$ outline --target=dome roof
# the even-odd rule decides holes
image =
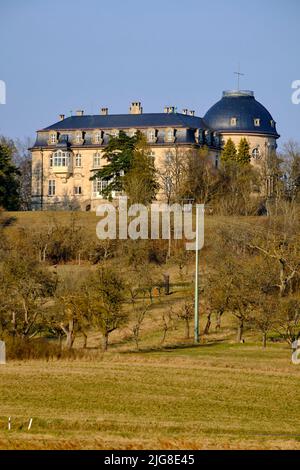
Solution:
[[[224,91],[222,99],[210,108],[204,116],[204,120],[207,125],[214,130],[220,132],[256,134],[264,134],[271,135],[278,139],[279,135],[276,130],[276,124],[271,115],[265,107],[256,100],[252,91],[244,91]]]

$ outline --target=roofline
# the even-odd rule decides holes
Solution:
[[[219,134],[223,134],[236,135],[236,134],[240,135],[244,135],[246,136],[248,134],[260,136],[271,136],[276,138],[276,139],[280,138],[280,134],[276,133],[261,132],[249,131],[232,131],[220,130],[215,131],[219,133]]]
[[[69,116],[60,122],[74,117],[77,118],[97,117],[106,118],[112,117],[131,116],[147,116],[151,115],[155,116],[162,115],[164,116],[169,115],[173,115],[186,118],[196,119],[200,119],[205,122],[203,117],[174,112],[175,113],[166,113],[163,112],[159,113],[153,113],[131,114],[127,113],[123,114],[114,114],[102,115],[100,114],[79,116],[75,115]],[[50,129],[54,124],[50,125],[45,128],[39,129],[35,132],[50,131],[55,129]],[[131,126],[117,126],[118,129],[127,129],[131,128]],[[192,128],[189,126],[187,126],[183,123],[175,127]],[[149,128],[149,126],[145,126],[138,125],[133,128]],[[97,127],[87,127],[85,128],[81,128],[86,130],[97,129]],[[65,131],[76,130],[76,128],[66,128],[64,129],[60,129]],[[160,128],[168,128],[168,125],[154,126]],[[113,127],[107,127],[107,129],[113,129]],[[59,128],[55,130],[60,130]]]

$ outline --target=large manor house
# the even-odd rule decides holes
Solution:
[[[84,111],[77,111],[76,115],[68,117],[61,115],[59,121],[37,132],[36,142],[32,148],[32,209],[39,210],[63,204],[67,201],[77,201],[82,210],[95,210],[98,204],[103,201],[102,192],[106,182],[99,179],[90,179],[96,170],[105,165],[106,161],[103,157],[103,151],[111,136],[117,136],[121,130],[132,136],[138,130],[145,134],[155,163],[159,166],[177,149],[186,149],[207,147],[212,164],[218,169],[222,149],[228,138],[232,139],[237,146],[243,136],[249,141],[252,163],[259,166],[266,162],[269,154],[277,149],[276,141],[279,137],[276,128],[276,123],[266,108],[255,99],[253,91],[224,91],[221,99],[209,109],[203,118],[196,116],[194,111],[185,109],[180,113],[173,107],[165,107],[163,113],[144,113],[140,102],[132,102],[128,114],[109,114],[108,108],[102,108],[98,115],[84,115]]]

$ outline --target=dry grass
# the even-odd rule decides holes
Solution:
[[[290,353],[286,347],[275,345],[263,351],[256,345],[212,345],[208,344],[194,348],[174,349],[145,353],[109,353],[96,361],[13,362],[1,367],[0,397],[0,448],[68,449],[91,448],[117,449],[244,448],[281,448],[300,449],[300,427],[299,423],[300,399],[297,389],[300,376],[300,369],[290,363]],[[31,431],[25,430],[29,417],[34,417]],[[6,430],[8,416],[12,416],[12,431]]]

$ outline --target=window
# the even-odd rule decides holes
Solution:
[[[101,154],[98,152],[94,154],[93,159],[93,167],[100,167],[101,163]]]
[[[166,139],[168,142],[172,142],[174,139],[174,131],[175,130],[171,129],[167,131],[166,135]]]
[[[150,129],[148,132],[148,141],[151,142],[155,142],[156,134],[155,130],[154,129]]]
[[[259,127],[260,125],[260,119],[259,118],[255,118],[254,121],[254,126]]]
[[[152,159],[153,163],[155,159],[155,152],[151,150],[149,152],[149,158]]]
[[[82,194],[82,190],[81,186],[75,186],[74,189],[74,194],[76,195],[80,195]]]
[[[50,158],[50,167],[65,167],[69,165],[69,154],[68,152],[58,151],[52,154]]]
[[[119,135],[119,131],[117,130],[112,130],[110,135],[111,135],[112,138],[117,138]]]
[[[75,159],[75,165],[76,167],[80,167],[82,166],[81,155],[82,154],[76,154]]]
[[[102,192],[108,185],[108,181],[103,180],[99,178],[95,178],[97,179],[93,180],[93,195],[94,197],[98,197],[101,196]]]
[[[260,152],[258,147],[257,147],[253,149],[252,153],[252,157],[257,160],[260,159]]]
[[[52,133],[50,136],[50,142],[53,144],[55,144],[57,139],[56,133]]]
[[[231,126],[236,126],[237,124],[237,118],[236,117],[232,117],[230,121]]]
[[[275,121],[274,120],[270,120],[270,124],[272,128],[273,127],[274,129],[275,125]]]
[[[48,196],[54,196],[55,194],[55,180],[49,180],[48,183]]]
[[[100,144],[101,144],[103,139],[102,138],[102,133],[103,132],[99,131],[95,133],[94,142]]]
[[[82,141],[82,133],[77,133],[76,136],[76,143],[80,144]]]

